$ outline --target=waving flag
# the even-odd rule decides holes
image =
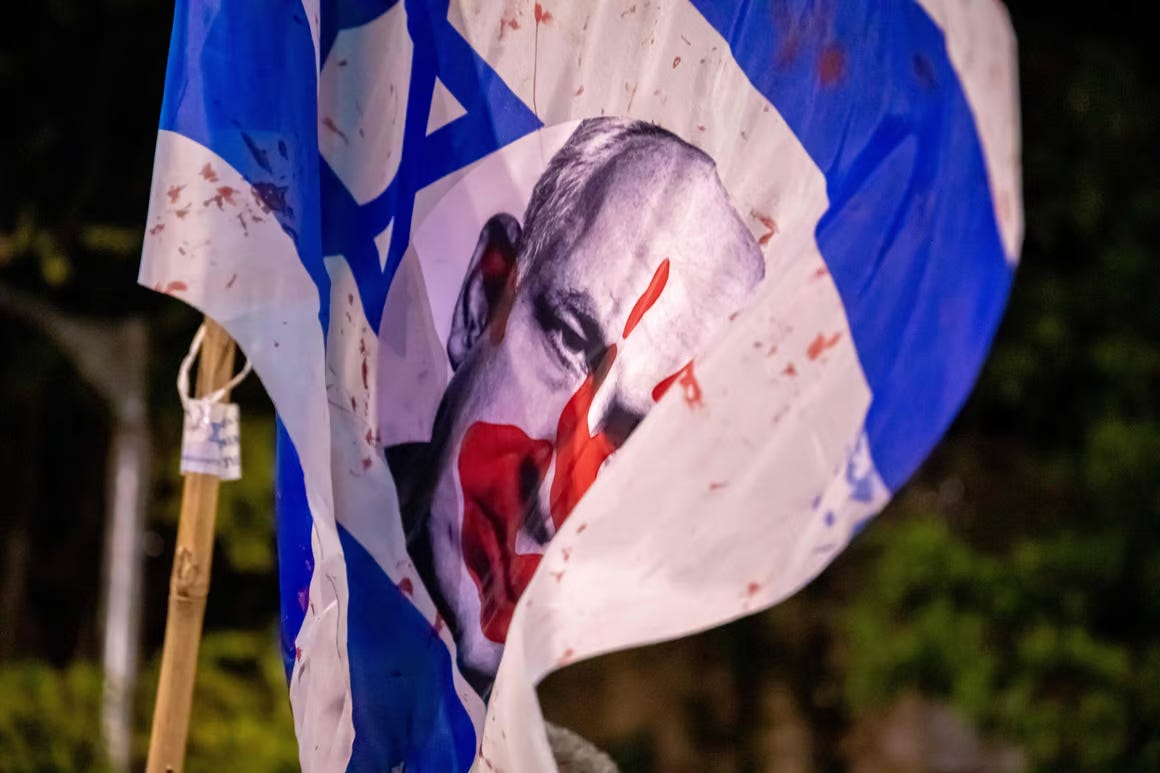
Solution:
[[[1021,237],[1014,42],[1002,6],[979,0],[624,0],[614,3],[436,0],[178,0],[140,281],[200,308],[231,332],[260,376],[279,414],[278,535],[285,656],[303,769],[544,771],[552,765],[533,686],[552,669],[608,650],[684,635],[773,605],[816,576],[903,484],[949,424],[976,376],[1006,300]]]

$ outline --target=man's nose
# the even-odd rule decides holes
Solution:
[[[587,418],[590,435],[601,433],[618,449],[644,417],[644,412],[632,407],[614,374],[599,387],[595,394]]]

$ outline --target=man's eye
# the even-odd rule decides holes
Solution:
[[[558,329],[562,344],[569,350],[577,354],[585,354],[587,350],[587,342],[582,332],[563,319],[559,321]]]

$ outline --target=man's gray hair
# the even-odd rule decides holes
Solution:
[[[552,159],[533,189],[525,214],[519,252],[533,263],[549,245],[558,241],[561,234],[576,234],[582,230],[593,205],[587,196],[588,184],[611,163],[630,150],[661,143],[669,143],[710,167],[716,166],[711,157],[698,148],[658,125],[638,120],[608,117],[584,119]]]

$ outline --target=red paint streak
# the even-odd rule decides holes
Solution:
[[[584,86],[582,85],[574,92],[574,96],[580,96],[584,91]]]
[[[771,357],[777,353],[778,349],[777,343],[773,344],[767,349],[766,354],[767,357]]]
[[[820,278],[825,276],[829,273],[826,266],[822,266],[815,270],[812,276],[815,279]]]
[[[554,523],[558,529],[594,481],[602,464],[614,452],[616,445],[601,431],[592,436],[588,423],[588,415],[596,393],[616,358],[617,348],[612,344],[608,349],[597,367],[590,372],[578,390],[564,407],[558,422],[556,434],[556,466],[551,488],[550,501],[551,512]]]
[[[301,648],[296,646],[295,649],[295,659],[300,662],[302,657],[302,652]]]
[[[488,639],[497,642],[505,641],[515,605],[542,559],[539,554],[516,553],[516,537],[526,518],[527,503],[533,499],[551,464],[553,446],[550,441],[531,439],[518,427],[477,422],[469,427],[462,442],[458,462],[464,505],[461,545],[465,564],[479,592],[481,630]]]
[[[374,444],[374,440],[372,432],[370,429],[368,429],[365,436],[365,440],[367,444],[373,446]]]
[[[782,372],[785,376],[793,377],[797,375],[796,368],[792,362],[786,366]]]
[[[665,288],[669,274],[670,266],[669,258],[665,258],[658,266],[646,289],[639,298],[631,311],[624,327],[623,338],[627,339],[646,313],[656,302]]]
[[[170,281],[165,287],[163,292],[168,293],[186,291],[188,288],[185,282],[177,280],[179,281]]]
[[[716,482],[710,482],[708,487],[709,491],[717,491],[722,489],[726,487],[728,483],[724,481],[718,481]]]
[[[678,371],[664,379],[657,384],[652,391],[652,397],[654,402],[658,402],[664,395],[675,381],[681,375],[682,371]]]
[[[706,131],[706,127],[703,125],[698,124],[696,128],[700,131],[702,132]]]
[[[162,223],[156,225],[148,230],[151,235],[155,235],[159,233],[164,229],[165,225]]]
[[[364,388],[369,390],[368,375],[368,364],[366,358],[364,357],[361,364],[361,372],[362,380]]]
[[[412,580],[408,577],[404,577],[398,584],[398,589],[404,594],[409,596],[413,595],[413,585]]]
[[[841,337],[841,333],[837,332],[827,339],[823,334],[819,333],[816,338],[812,341],[807,350],[807,355],[810,360],[815,360],[825,351],[835,346]]]
[[[580,524],[576,531],[577,536],[578,535],[584,532],[588,526],[587,522]]]
[[[753,582],[749,582],[746,588],[746,595],[752,596],[759,592],[761,588],[760,584]]]
[[[235,283],[238,276],[235,272],[231,277],[225,286],[225,289],[230,289]]]
[[[207,181],[213,183],[218,181],[218,176],[209,163],[207,162],[200,171],[200,176]]]
[[[676,56],[673,61],[672,66],[673,70],[674,69],[679,66],[681,62],[681,58],[680,56]]]
[[[168,187],[167,194],[170,204],[176,204],[181,192],[185,186],[183,185],[179,186],[176,185]]]
[[[537,24],[550,22],[553,18],[551,13],[543,9],[540,3],[536,2],[534,9],[534,16]]]
[[[845,66],[845,55],[843,49],[837,43],[831,43],[824,47],[819,56],[817,67],[819,80],[823,86],[833,86],[843,77]]]
[[[500,22],[499,37],[502,40],[507,29],[510,29],[514,31],[519,29],[520,25],[516,17],[509,18],[505,17],[502,17]]]
[[[350,399],[351,406],[351,410],[353,411],[357,410],[357,404],[355,398],[352,396]]]
[[[223,199],[225,203],[234,206],[236,204],[233,198],[233,195],[240,192],[229,186],[222,186],[217,189],[217,195]]]
[[[768,231],[758,239],[759,245],[765,246],[770,240],[779,230],[776,222],[770,215],[762,213],[754,209],[749,213],[762,224]]]
[[[345,144],[349,144],[349,139],[345,133],[337,127],[337,126],[331,116],[326,116],[322,121],[323,127],[339,137]]]
[[[348,293],[348,303],[349,305],[353,305],[354,299],[354,297],[352,293]]]

